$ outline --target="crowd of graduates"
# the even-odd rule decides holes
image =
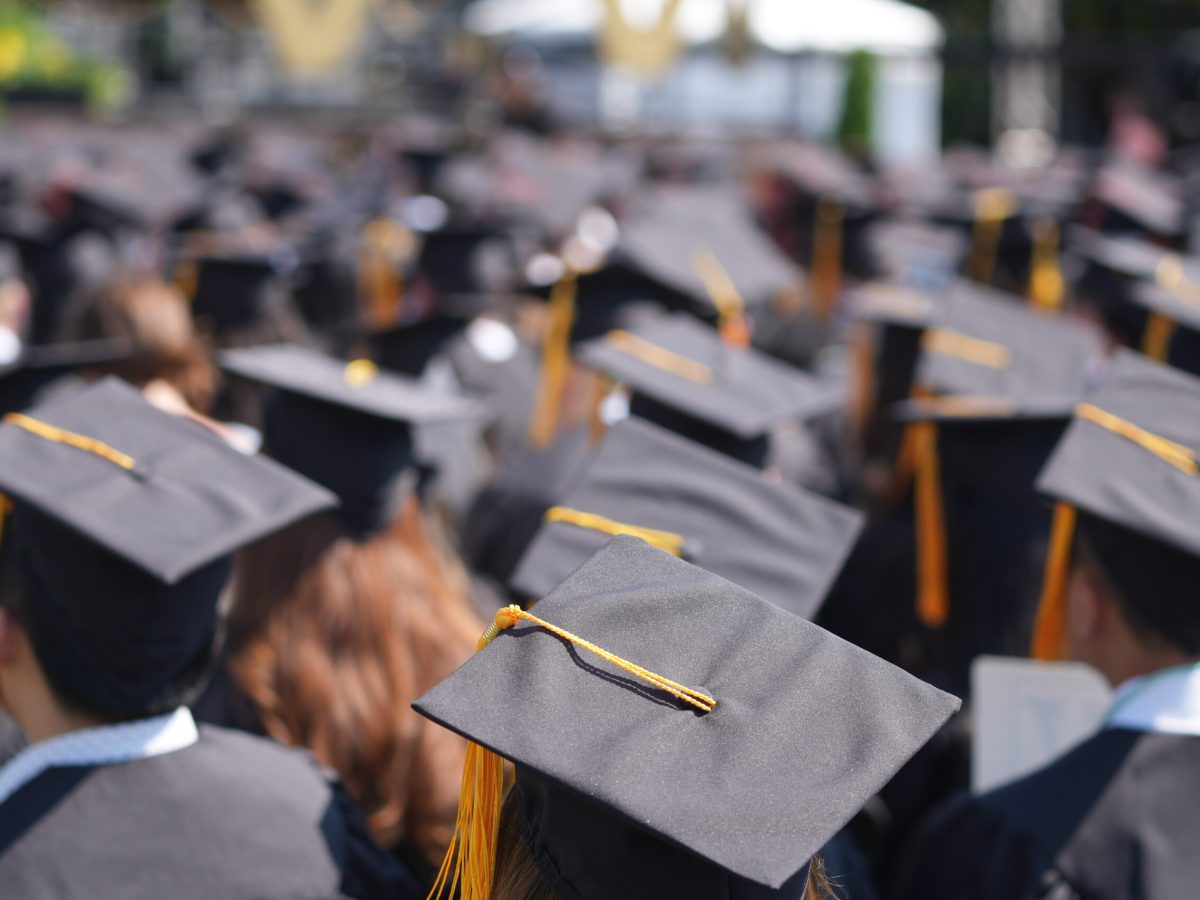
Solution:
[[[1040,168],[1009,168],[982,151],[953,151],[929,169],[882,170],[802,140],[579,135],[520,120],[485,132],[414,114],[389,123],[248,121],[216,129],[177,119],[103,126],[55,116],[17,119],[0,138],[0,889],[3,897],[740,898],[1188,898],[1200,881],[1200,816],[1189,803],[1200,785],[1200,418],[1200,180],[1186,152],[1154,168],[1111,151],[1066,149]],[[1117,691],[1104,726],[1049,767],[989,793],[970,795],[973,663],[986,654],[1090,663]]]

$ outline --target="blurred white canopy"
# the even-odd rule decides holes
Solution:
[[[760,46],[782,53],[816,50],[843,52],[865,49],[881,53],[927,53],[940,47],[945,34],[934,15],[898,0],[741,0],[749,3],[749,29],[753,38]],[[546,43],[588,41],[599,31],[603,14],[601,0],[480,0],[467,11],[467,29],[484,37],[528,39]],[[730,0],[683,0],[676,24],[680,36],[687,45],[700,45],[716,41],[725,33]],[[660,18],[665,0],[621,0],[622,9],[631,25],[649,27]]]

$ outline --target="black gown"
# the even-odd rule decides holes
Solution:
[[[274,898],[414,898],[420,895],[405,871],[373,843],[357,810],[307,755],[246,735],[201,725],[199,740],[190,747],[155,757],[111,765],[49,768],[0,804],[0,895],[27,900],[46,898],[120,898],[124,900],[270,900]]]
[[[1014,783],[978,797],[959,797],[935,813],[917,842],[895,896],[901,900],[1159,900],[1194,900],[1200,893],[1200,810],[1194,800],[1200,793],[1200,737],[1104,729],[1050,765]]]

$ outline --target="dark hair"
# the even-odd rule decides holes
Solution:
[[[1136,634],[1164,641],[1193,656],[1200,655],[1200,607],[1189,598],[1200,583],[1200,557],[1178,548],[1107,520],[1080,512],[1075,546],[1077,562],[1098,572],[1109,587],[1120,611]]]
[[[26,632],[34,655],[55,699],[64,707],[76,713],[113,723],[138,720],[164,714],[194,702],[207,684],[216,662],[215,641],[208,642],[175,676],[132,703],[99,672],[77,660],[63,648],[63,641],[48,618],[40,614],[38,604],[31,599],[31,588],[22,573],[23,566],[14,539],[0,541],[0,607],[8,611]]]

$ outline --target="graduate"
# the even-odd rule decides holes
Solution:
[[[480,652],[415,704],[420,713],[472,740],[460,802],[457,836],[432,897],[452,896],[460,881],[463,900],[608,900],[619,896],[696,900],[829,897],[817,854],[958,706],[958,701],[768,602],[632,536],[621,534],[527,612],[515,606],[502,609],[480,642]],[[502,757],[516,764],[516,782],[505,799]]]
[[[953,800],[933,816],[917,843],[896,897],[928,900],[945,898],[1182,900],[1194,896],[1200,879],[1200,818],[1188,801],[1200,788],[1200,615],[1191,597],[1200,578],[1200,531],[1197,526],[1200,381],[1123,351],[1101,388],[1077,409],[1074,420],[1040,477],[1039,488],[1058,501],[1034,652],[1040,658],[1066,657],[1093,665],[1117,691],[1100,731],[1040,771],[984,795]]]
[[[265,459],[242,455],[196,423],[154,409],[130,386],[110,379],[64,393],[0,424],[0,487],[11,502],[0,552],[0,705],[21,727],[31,743],[0,770],[0,883],[6,896],[26,898],[174,898],[339,896],[392,898],[415,896],[410,878],[370,840],[360,815],[343,793],[309,758],[260,739],[197,725],[187,708],[212,669],[218,602],[239,547],[334,503],[328,492]]]

